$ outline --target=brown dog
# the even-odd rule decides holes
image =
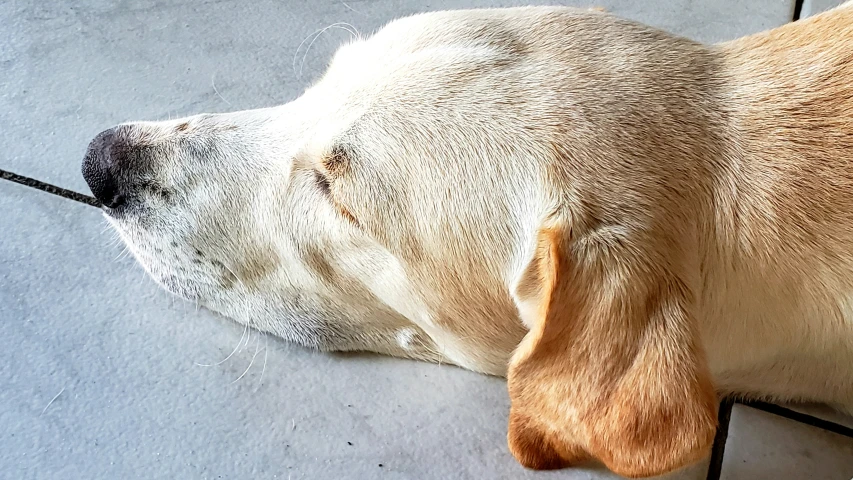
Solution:
[[[533,8],[437,12],[395,21],[370,38],[341,47],[324,77],[295,102],[276,108],[167,121],[124,124],[99,135],[90,146],[83,173],[110,220],[147,271],[166,288],[252,326],[310,346],[330,350],[366,350],[457,365],[508,377],[511,402],[509,447],[522,464],[535,468],[560,468],[592,457],[625,476],[650,476],[675,469],[705,456],[714,436],[717,392],[781,399],[808,399],[853,409],[853,5],[849,4],[816,17],[725,44],[706,46],[600,12],[562,8]]]

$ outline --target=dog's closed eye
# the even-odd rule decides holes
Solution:
[[[314,172],[314,179],[319,188],[323,194],[331,197],[331,186],[329,181],[327,177],[320,172],[316,170]]]

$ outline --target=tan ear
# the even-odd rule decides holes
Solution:
[[[625,244],[625,239],[607,238],[607,231],[573,243],[566,225],[556,223],[541,230],[533,259],[517,283],[515,294],[523,320],[531,328],[511,359],[507,378],[511,403],[508,439],[511,452],[523,466],[536,469],[562,468],[593,457],[616,473],[628,477],[642,477],[662,474],[697,461],[708,453],[715,433],[717,400],[702,353],[691,312],[691,297],[684,283],[641,246]]]

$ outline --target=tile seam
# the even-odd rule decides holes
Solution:
[[[0,169],[0,179],[5,180],[48,193],[91,206],[99,208],[101,205],[99,201],[93,197],[60,187],[12,172],[6,170]]]

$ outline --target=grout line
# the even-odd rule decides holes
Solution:
[[[810,415],[769,403],[758,401],[745,401],[740,403],[746,406],[780,416],[811,426],[823,429],[834,433],[853,438],[853,428],[842,425]]]
[[[92,197],[59,187],[31,178],[0,169],[0,179],[6,180],[43,191],[48,193],[95,207],[100,208],[101,204],[98,200]]]
[[[723,461],[731,417],[732,410],[734,403],[739,403],[745,406],[763,411],[814,427],[848,437],[853,438],[853,428],[766,402],[745,400],[735,402],[733,399],[728,398],[721,401],[718,413],[718,428],[714,440],[706,480],[719,480],[721,475]]]
[[[710,461],[706,480],[719,480],[721,475],[723,460],[728,433],[732,409],[734,400],[727,398],[721,401],[718,413],[718,425],[716,434],[714,439]]]
[[[795,0],[794,10],[793,15],[792,21],[798,21],[801,17],[802,12],[803,8],[804,0]]]

